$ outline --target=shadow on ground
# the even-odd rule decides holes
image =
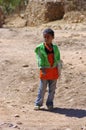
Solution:
[[[58,107],[54,108],[54,109],[50,111],[46,109],[41,109],[44,111],[46,111],[56,113],[63,114],[69,117],[73,117],[80,118],[86,117],[86,110],[81,109],[77,109],[65,108],[56,108]]]

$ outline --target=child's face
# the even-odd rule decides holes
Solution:
[[[51,44],[53,39],[55,38],[50,34],[43,34],[45,44],[46,43],[47,44]]]

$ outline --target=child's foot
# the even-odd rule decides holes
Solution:
[[[47,107],[49,111],[53,110],[53,106],[51,105],[49,106],[47,106]]]
[[[40,106],[36,105],[35,107],[34,105],[34,110],[39,110],[44,109],[44,106]]]
[[[34,106],[34,110],[40,110],[40,106],[36,106],[38,105]]]

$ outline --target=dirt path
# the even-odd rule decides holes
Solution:
[[[39,76],[38,78],[39,72],[35,57],[34,50],[37,44],[38,44],[43,40],[42,37],[42,28],[34,28],[12,29],[7,29],[3,28],[5,29],[0,29],[0,130],[18,130],[16,129],[25,130],[86,130],[86,30],[81,29],[77,31],[78,30],[55,30],[55,32],[56,36],[54,41],[58,44],[61,51],[61,57],[63,61],[63,67],[61,79],[58,82],[55,98],[55,109],[51,112],[47,111],[45,104],[47,93],[46,93],[44,102],[45,110],[39,111],[33,111],[34,103],[37,94],[37,90],[39,82]]]

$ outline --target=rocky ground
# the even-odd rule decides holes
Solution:
[[[66,24],[61,21],[57,23],[57,21],[52,23],[42,25],[42,26],[30,28],[31,27],[23,28],[4,28],[0,29],[0,130],[57,130],[86,130],[86,23],[76,23]],[[45,109],[40,111],[33,111],[34,106],[34,102],[36,98],[37,94],[37,90],[39,82],[39,70],[36,62],[34,50],[37,45],[43,40],[42,35],[43,29],[47,27],[52,27],[55,31],[55,37],[54,42],[59,46],[61,53],[61,58],[63,61],[63,66],[62,75],[58,81],[55,97],[55,109],[51,112],[47,111],[45,103],[47,96],[47,90],[46,93],[44,103]]]

